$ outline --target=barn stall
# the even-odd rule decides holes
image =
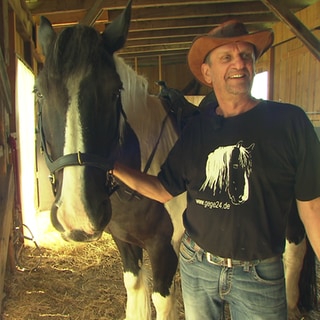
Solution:
[[[3,319],[123,319],[126,298],[119,255],[111,238],[107,235],[96,243],[88,244],[64,244],[50,226],[48,210],[52,203],[51,187],[47,178],[48,173],[39,150],[39,137],[36,131],[37,111],[32,93],[34,79],[43,64],[43,56],[38,45],[37,32],[40,14],[49,17],[56,30],[78,22],[94,26],[101,31],[106,23],[113,20],[127,2],[118,0],[116,4],[111,4],[106,1],[72,1],[68,2],[1,0],[1,47],[0,64],[1,68],[0,177],[1,188],[0,289],[2,300],[1,310]],[[196,104],[208,93],[207,89],[194,82],[185,62],[187,51],[194,36],[205,32],[226,19],[226,14],[235,15],[248,24],[249,30],[272,26],[275,32],[275,41],[271,50],[258,62],[257,70],[267,81],[266,97],[278,101],[285,101],[302,106],[319,132],[320,124],[320,110],[318,101],[320,97],[319,37],[320,19],[320,1],[288,1],[284,7],[272,1],[238,1],[234,3],[215,1],[167,1],[160,6],[146,0],[135,0],[133,4],[132,21],[126,48],[118,53],[138,72],[149,80],[151,93],[158,94],[160,88],[154,83],[162,78],[169,86],[182,90],[190,95],[189,99]],[[28,226],[41,250],[41,258],[37,250],[32,251],[32,260],[25,263],[34,263],[38,266],[32,271],[16,267],[15,248],[16,231],[22,222]],[[183,307],[179,296],[178,306],[180,318],[183,319]],[[319,312],[313,312],[309,315],[313,320],[320,317]],[[179,280],[177,275],[177,287],[179,292]],[[31,239],[31,249],[35,245]]]

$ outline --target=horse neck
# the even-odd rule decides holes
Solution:
[[[144,169],[146,163],[150,155],[155,147],[161,134],[161,136],[157,151],[150,168],[149,173],[156,174],[176,140],[177,136],[171,122],[167,117],[167,114],[159,98],[148,93],[148,83],[146,79],[138,74],[129,66],[125,64],[122,58],[115,56],[115,60],[117,71],[123,84],[123,91],[121,94],[121,99],[124,111],[127,117],[127,120],[137,136],[139,141],[141,154],[141,169]],[[163,132],[161,129],[165,120],[165,126]]]

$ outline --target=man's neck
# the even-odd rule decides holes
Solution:
[[[232,99],[225,99],[221,98],[220,100],[218,97],[218,102],[219,104],[216,110],[216,113],[226,118],[236,116],[240,114],[244,113],[250,110],[256,106],[259,102],[260,101],[250,96],[245,96],[247,97],[239,97],[238,99],[234,99],[237,97],[233,97]]]

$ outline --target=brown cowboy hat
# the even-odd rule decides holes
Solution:
[[[216,48],[223,45],[234,42],[247,42],[253,44],[255,48],[255,55],[257,60],[266,51],[269,49],[273,42],[274,37],[271,29],[261,31],[249,34],[244,24],[235,20],[230,20],[209,31],[209,33],[196,37],[193,42],[188,54],[188,62],[190,70],[199,81],[207,86],[211,86],[204,80],[201,70],[201,66],[204,62],[207,55]]]

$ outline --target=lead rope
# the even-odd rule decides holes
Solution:
[[[159,143],[161,138],[164,131],[165,125],[169,116],[167,112],[167,116],[163,119],[159,135],[155,145],[146,163],[144,170],[141,172],[146,173],[147,173],[151,165],[153,159],[158,148]],[[142,195],[136,191],[126,186],[125,187],[125,193],[130,197],[126,199],[129,201],[134,198],[133,197],[139,200],[140,200],[142,199]],[[112,170],[107,176],[109,180],[109,183],[113,186],[113,190],[117,193],[118,197],[121,198],[121,194],[118,192],[119,186],[116,181],[116,180],[113,175]],[[123,110],[121,109],[123,112],[124,118],[126,122],[127,120],[126,116]]]
[[[150,155],[143,171],[143,173],[147,173],[151,165],[153,159],[156,152],[162,136],[164,130],[165,124],[168,118],[168,113],[164,119],[163,119],[161,127],[160,133],[157,140],[155,145]]]

